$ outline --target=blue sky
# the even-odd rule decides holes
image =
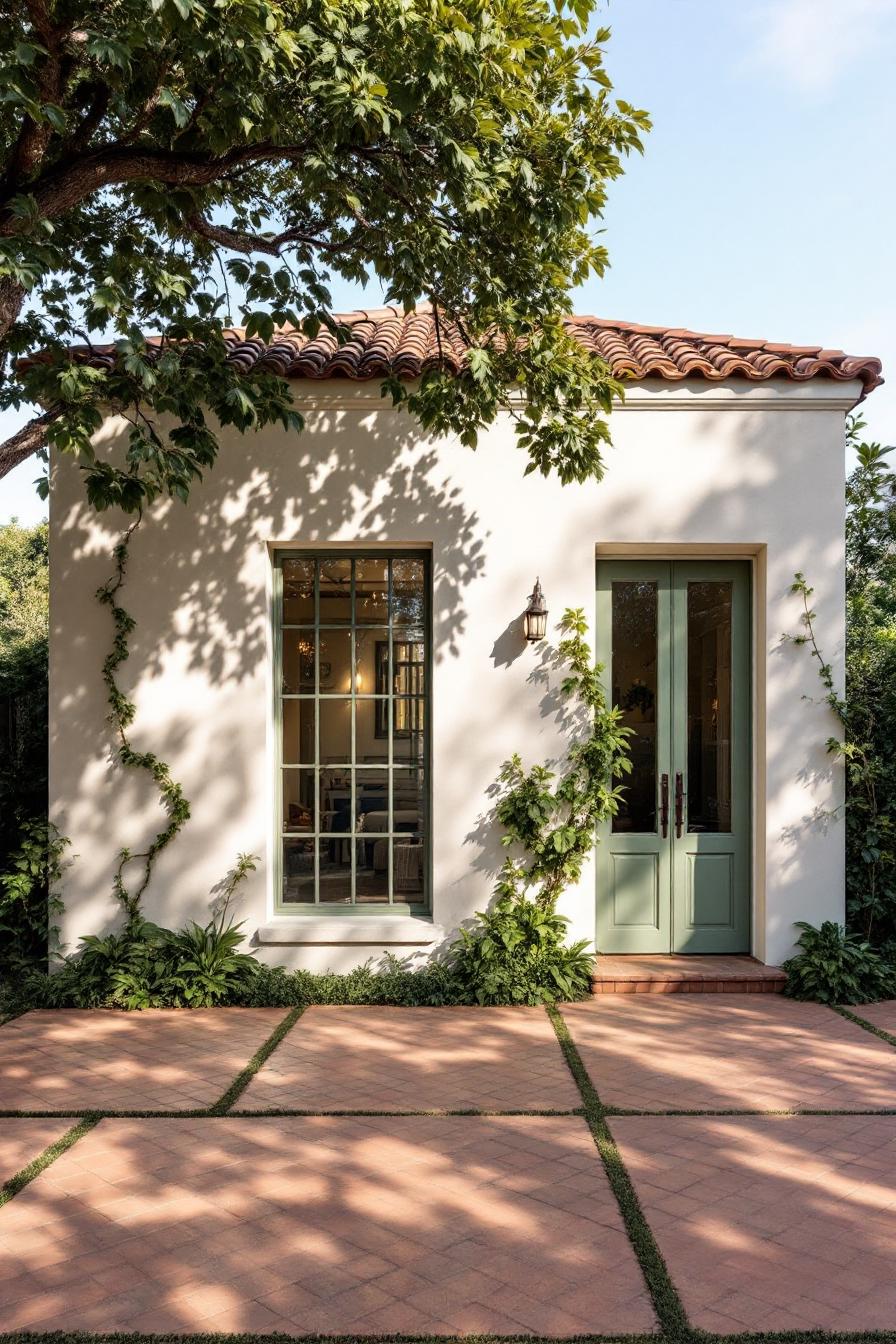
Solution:
[[[863,408],[870,435],[888,443],[896,439],[896,0],[612,0],[603,7],[612,32],[606,63],[619,95],[649,110],[655,123],[643,157],[630,162],[626,175],[611,187],[604,227],[612,265],[605,279],[584,285],[576,297],[576,311],[614,318],[832,347],[882,357],[889,384],[873,394]],[[35,465],[26,463],[0,483],[0,519],[36,520],[45,512],[32,489]],[[378,302],[378,296],[343,287],[334,294],[340,308]],[[0,432],[14,430],[16,419],[0,415]]]

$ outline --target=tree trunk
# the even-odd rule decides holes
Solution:
[[[0,478],[45,446],[47,426],[61,415],[61,407],[55,407],[36,417],[4,442],[0,446]]]
[[[10,329],[19,316],[24,299],[25,292],[22,286],[9,277],[4,277],[0,282],[0,342],[6,337]]]

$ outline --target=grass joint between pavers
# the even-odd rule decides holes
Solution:
[[[44,1332],[27,1330],[0,1333],[0,1340],[6,1344],[176,1344],[243,1344],[294,1344],[297,1338],[304,1344],[559,1344],[559,1337],[530,1334],[439,1336],[417,1334],[337,1335],[266,1333],[181,1333],[173,1334],[122,1332],[50,1331]],[[833,1332],[821,1330],[766,1332],[747,1332],[729,1335],[722,1335],[691,1328],[685,1334],[673,1335],[666,1333],[562,1336],[563,1344],[896,1344],[896,1331]]]
[[[449,1118],[454,1117],[548,1117],[580,1117],[584,1115],[584,1108],[515,1110],[468,1108],[419,1110],[345,1109],[331,1109],[327,1110],[273,1107],[264,1109],[219,1109],[217,1102],[215,1107],[184,1110],[138,1110],[116,1109],[105,1110],[69,1108],[64,1111],[54,1110],[0,1110],[0,1119],[51,1119],[95,1117],[99,1119],[234,1119],[269,1118],[398,1118],[421,1117]]]
[[[568,1025],[556,1005],[549,1005],[547,1010],[565,1059],[582,1098],[585,1115],[612,1191],[617,1201],[627,1236],[640,1267],[664,1338],[677,1344],[692,1340],[694,1336],[682,1302],[642,1209],[629,1174],[608,1124],[605,1110],[572,1037]]]
[[[0,1208],[16,1196],[59,1157],[76,1143],[98,1123],[102,1117],[97,1113],[91,1113],[82,1117],[59,1138],[45,1148],[42,1152],[23,1168],[0,1186]],[[63,1119],[71,1117],[61,1116],[56,1118]]]
[[[229,1111],[235,1102],[245,1091],[251,1082],[302,1015],[305,1007],[299,1006],[290,1010],[260,1047],[222,1095],[208,1110],[210,1116],[219,1116]]]
[[[844,1006],[838,1005],[830,1005],[835,1012],[846,1020],[850,1021],[884,1041],[892,1047],[896,1049],[896,1035],[864,1018],[859,1014]]]

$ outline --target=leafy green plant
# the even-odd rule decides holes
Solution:
[[[88,935],[81,939],[79,955],[67,962],[52,989],[68,1006],[87,1007],[116,1004],[130,1008],[160,1007],[169,1005],[171,991],[170,968],[164,953],[165,931],[158,926],[137,916],[130,920],[121,932],[104,936]]]
[[[25,528],[13,522],[0,525],[0,873],[7,870],[9,859],[25,839],[25,830],[32,820],[47,816],[48,570],[48,525]]]
[[[140,938],[129,948],[120,934],[85,942],[81,956],[68,962],[58,974],[50,976],[31,971],[0,987],[0,1012],[19,1011],[29,1008],[115,1006],[128,1009],[156,1006],[184,1006],[183,985],[172,980],[172,969],[159,945],[165,931],[145,927]],[[249,956],[245,975],[228,976],[224,997],[213,1000],[218,1006],[293,1007],[313,1005],[360,1005],[437,1006],[475,1002],[446,963],[434,963],[412,970],[393,957],[387,957],[378,969],[370,962],[347,973],[319,973],[268,966]],[[163,972],[146,962],[159,953]],[[194,996],[189,1006],[202,1006]]]
[[[96,592],[97,601],[110,610],[114,630],[112,648],[103,662],[102,675],[110,708],[109,719],[117,738],[115,760],[125,768],[146,771],[155,784],[166,821],[144,851],[135,854],[126,847],[119,851],[113,882],[113,891],[129,922],[140,921],[140,901],[150,882],[155,861],[159,854],[177,835],[190,817],[190,805],[180,784],[172,778],[169,768],[154,752],[135,750],[128,732],[136,713],[136,706],[120,689],[116,677],[119,668],[130,656],[129,638],[137,624],[132,615],[119,604],[118,595],[125,582],[130,546],[134,533],[142,520],[141,511],[114,548],[115,574]],[[125,871],[135,860],[141,864],[140,880],[133,891],[125,883]]]
[[[461,929],[459,939],[453,944],[451,969],[461,988],[478,1004],[535,1004],[579,999],[588,993],[594,958],[585,939],[566,946],[568,921],[552,909],[524,897],[518,887],[524,874],[508,861],[498,887],[499,894],[489,910],[477,914],[473,930]]]
[[[803,920],[795,926],[803,931],[797,945],[801,951],[782,965],[787,975],[786,993],[793,998],[831,1004],[858,1004],[876,1001],[896,995],[896,967],[886,961],[864,940],[833,921],[826,921],[818,929]]]
[[[601,683],[602,666],[595,664],[586,638],[587,624],[583,609],[567,609],[558,627],[564,635],[557,648],[557,664],[568,668],[560,687],[561,694],[588,723],[587,735],[570,746],[565,767],[560,774],[541,764],[526,771],[518,754],[505,763],[500,774],[496,818],[505,829],[501,844],[521,847],[527,856],[522,865],[507,865],[500,881],[525,893],[534,887],[538,904],[551,909],[562,891],[579,880],[585,860],[593,853],[597,823],[617,812],[624,787],[620,781],[632,770],[626,743],[632,732],[622,724],[622,711],[607,704]]]
[[[526,770],[517,754],[505,763],[499,776],[496,815],[504,830],[503,845],[523,850],[524,859],[506,859],[496,884],[494,905],[486,912],[479,912],[473,929],[463,929],[451,950],[452,967],[464,989],[479,1003],[533,1003],[574,999],[587,992],[593,960],[585,941],[564,945],[569,923],[555,911],[557,899],[565,888],[579,880],[585,860],[593,852],[597,823],[617,812],[624,787],[620,781],[631,769],[626,743],[632,732],[621,723],[621,711],[607,704],[601,684],[602,667],[595,665],[586,639],[587,623],[582,609],[566,609],[559,627],[564,636],[557,648],[557,664],[566,668],[560,692],[588,723],[588,734],[570,746],[564,768],[559,774],[543,764]]]
[[[57,888],[64,870],[63,855],[70,842],[60,834],[55,826],[45,820],[32,818],[20,821],[20,840],[18,846],[6,859],[4,869],[0,874],[0,966],[8,970],[45,962],[56,949],[59,930],[55,921],[62,912],[63,904]]]
[[[130,914],[122,930],[102,936],[86,935],[75,955],[65,959],[60,970],[52,976],[26,975],[13,997],[28,1006],[67,1007],[119,1006],[131,1010],[152,1007],[204,1007],[237,1000],[258,972],[259,964],[252,955],[238,950],[244,939],[241,924],[234,924],[230,916],[230,906],[239,886],[256,867],[256,857],[242,853],[225,881],[218,911],[205,926],[192,921],[183,930],[170,931],[144,919],[137,910]]]
[[[284,968],[259,964],[256,976],[247,984],[234,992],[233,1002],[249,1006],[365,1005],[438,1006],[472,1002],[471,994],[464,990],[449,966],[442,962],[433,962],[418,969],[410,969],[397,958],[389,954],[378,969],[370,962],[347,973],[314,973],[303,970],[288,971]]]
[[[847,618],[846,711],[842,748],[847,774],[847,907],[849,923],[878,948],[896,941],[896,479],[887,457],[894,450],[875,443],[859,442],[862,421],[852,421],[849,435],[859,460],[847,483]]]
[[[189,1007],[207,1007],[223,1002],[257,973],[258,963],[254,956],[237,950],[245,940],[241,924],[228,924],[216,919],[203,926],[191,921],[182,931],[166,935],[164,949],[171,963],[170,982],[181,987],[182,1002]]]
[[[162,938],[162,951],[166,962],[170,993],[179,994],[179,1001],[189,1007],[208,1007],[227,1001],[252,982],[260,966],[255,957],[238,949],[245,940],[242,923],[234,924],[230,916],[230,908],[240,886],[257,867],[257,856],[241,853],[224,881],[213,918],[203,926],[191,920],[184,929],[174,933],[164,931]]]

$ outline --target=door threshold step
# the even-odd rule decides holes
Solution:
[[[592,994],[652,993],[782,993],[786,982],[786,974],[778,967],[765,965],[749,955],[598,955],[591,983]]]

